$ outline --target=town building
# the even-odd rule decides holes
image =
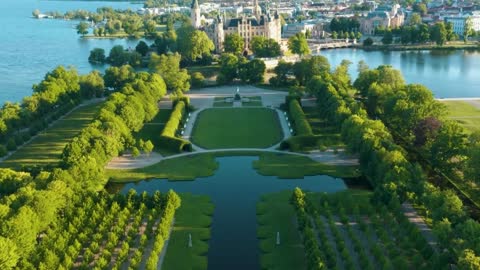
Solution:
[[[465,25],[468,18],[471,20],[472,25],[472,29],[476,32],[480,31],[480,12],[476,11],[473,12],[468,14],[461,14],[454,16],[452,16],[444,17],[445,22],[448,23],[452,23],[453,25],[453,31],[459,36],[463,36],[465,31]]]
[[[248,51],[251,39],[255,36],[262,36],[267,38],[271,38],[278,42],[281,42],[281,20],[279,14],[276,12],[272,14],[267,6],[264,10],[260,7],[257,0],[254,1],[253,13],[250,17],[244,14],[236,18],[226,18],[226,16],[218,16],[213,23],[210,23],[202,25],[200,8],[198,4],[198,0],[193,0],[191,13],[192,25],[197,29],[204,30],[212,41],[213,41],[217,52],[223,52],[223,45],[226,35],[235,33],[240,35],[245,40],[245,50]]]
[[[405,20],[405,15],[398,4],[395,4],[392,6],[385,5],[377,7],[374,11],[368,13],[366,18],[361,19],[360,24],[360,30],[363,34],[370,35],[374,34],[375,28],[395,28],[399,27],[403,25]]]

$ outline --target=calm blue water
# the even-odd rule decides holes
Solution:
[[[325,176],[314,176],[301,179],[280,179],[276,177],[259,175],[252,167],[252,163],[258,157],[223,157],[217,159],[219,168],[215,175],[207,178],[198,179],[194,181],[174,181],[158,180],[144,181],[125,185],[121,192],[126,193],[133,188],[139,193],[144,192],[153,193],[157,190],[164,192],[172,189],[178,192],[189,192],[195,194],[209,195],[215,206],[213,218],[211,239],[209,243],[208,264],[208,269],[219,270],[229,269],[250,270],[260,269],[259,260],[259,247],[256,235],[257,224],[256,213],[256,204],[259,200],[261,195],[286,190],[292,190],[298,186],[305,190],[320,192],[337,192],[347,188],[343,180]]]
[[[373,51],[369,52],[356,49],[340,49],[336,50],[325,50],[320,53],[328,59],[332,66],[338,65],[343,59],[347,59],[354,63],[351,67],[352,78],[357,78],[357,63],[362,60],[366,62],[371,68],[381,65],[391,65],[395,68],[401,70],[407,83],[418,83],[423,84],[432,90],[437,98],[474,97],[480,97],[480,51],[413,51],[395,51],[391,52]]]
[[[21,0],[0,0],[0,22],[2,38],[0,40],[0,104],[6,101],[20,101],[24,96],[31,95],[31,86],[41,81],[45,73],[59,65],[74,66],[82,73],[87,73],[92,70],[93,66],[89,64],[87,59],[91,50],[97,46],[109,50],[113,46],[118,44],[132,47],[136,45],[137,41],[121,40],[83,40],[76,34],[75,25],[79,23],[75,21],[53,20],[47,19],[39,20],[32,18],[32,11],[38,9],[43,12],[57,10],[63,12],[76,9],[81,9],[94,11],[99,7],[108,6],[124,9],[129,8],[136,9],[142,5],[125,2],[98,2]],[[103,70],[102,66],[97,68]]]

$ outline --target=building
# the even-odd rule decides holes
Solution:
[[[264,11],[258,4],[258,0],[255,0],[253,10],[252,16],[242,15],[236,18],[227,18],[224,16],[219,16],[211,23],[202,26],[200,13],[200,9],[198,4],[198,0],[193,0],[191,13],[192,25],[197,29],[204,30],[212,41],[213,41],[217,52],[223,52],[223,45],[226,35],[235,33],[240,35],[245,40],[245,50],[248,51],[251,39],[255,36],[262,36],[267,38],[271,38],[278,42],[281,42],[281,22],[280,17],[277,12],[271,14],[267,6]]]
[[[470,14],[460,14],[456,16],[449,16],[444,18],[445,22],[448,23],[452,23],[453,25],[453,31],[459,36],[463,36],[465,31],[465,25],[468,18],[471,20],[473,30],[476,32],[480,31],[480,12],[476,11],[477,12],[473,12]]]
[[[360,31],[364,34],[370,35],[374,34],[375,29],[380,27],[383,28],[395,28],[399,27],[403,25],[405,20],[405,15],[400,9],[400,5],[396,4],[392,6],[380,6],[372,12],[368,13],[367,17],[362,19],[360,22]]]

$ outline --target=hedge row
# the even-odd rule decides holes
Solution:
[[[290,116],[295,128],[296,135],[313,135],[313,132],[311,127],[308,121],[300,104],[297,99],[292,99],[289,104],[289,112]]]
[[[151,253],[147,260],[145,268],[148,270],[152,270],[157,269],[158,265],[158,261],[160,257],[160,253],[162,252],[165,243],[168,239],[170,235],[170,229],[173,224],[173,220],[175,215],[176,210],[181,206],[181,200],[179,196],[174,192],[170,190],[167,195],[167,200],[162,213],[161,220],[159,224],[155,233],[156,234],[154,239],[153,246]]]
[[[180,101],[178,102],[177,102],[171,115],[162,132],[161,136],[171,137],[175,137],[177,131],[180,124],[181,123],[186,110],[185,102],[181,101]]]
[[[176,137],[176,133],[178,129],[187,110],[186,109],[188,105],[188,100],[180,99],[174,102],[174,109],[171,115],[162,132],[160,139],[160,145],[165,148],[169,150],[177,152],[186,151],[191,151],[192,147],[190,142],[181,138]]]
[[[311,135],[301,135],[299,136],[293,136],[283,141],[280,146],[281,149],[284,150],[288,149],[292,151],[300,151],[304,149],[305,148],[314,147],[318,146],[318,141],[320,137],[321,136]]]

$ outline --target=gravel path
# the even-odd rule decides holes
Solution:
[[[437,240],[435,236],[424,220],[417,212],[410,203],[403,203],[402,206],[403,211],[405,215],[411,223],[415,224],[418,228],[427,241],[432,247],[434,250],[438,252]]]

